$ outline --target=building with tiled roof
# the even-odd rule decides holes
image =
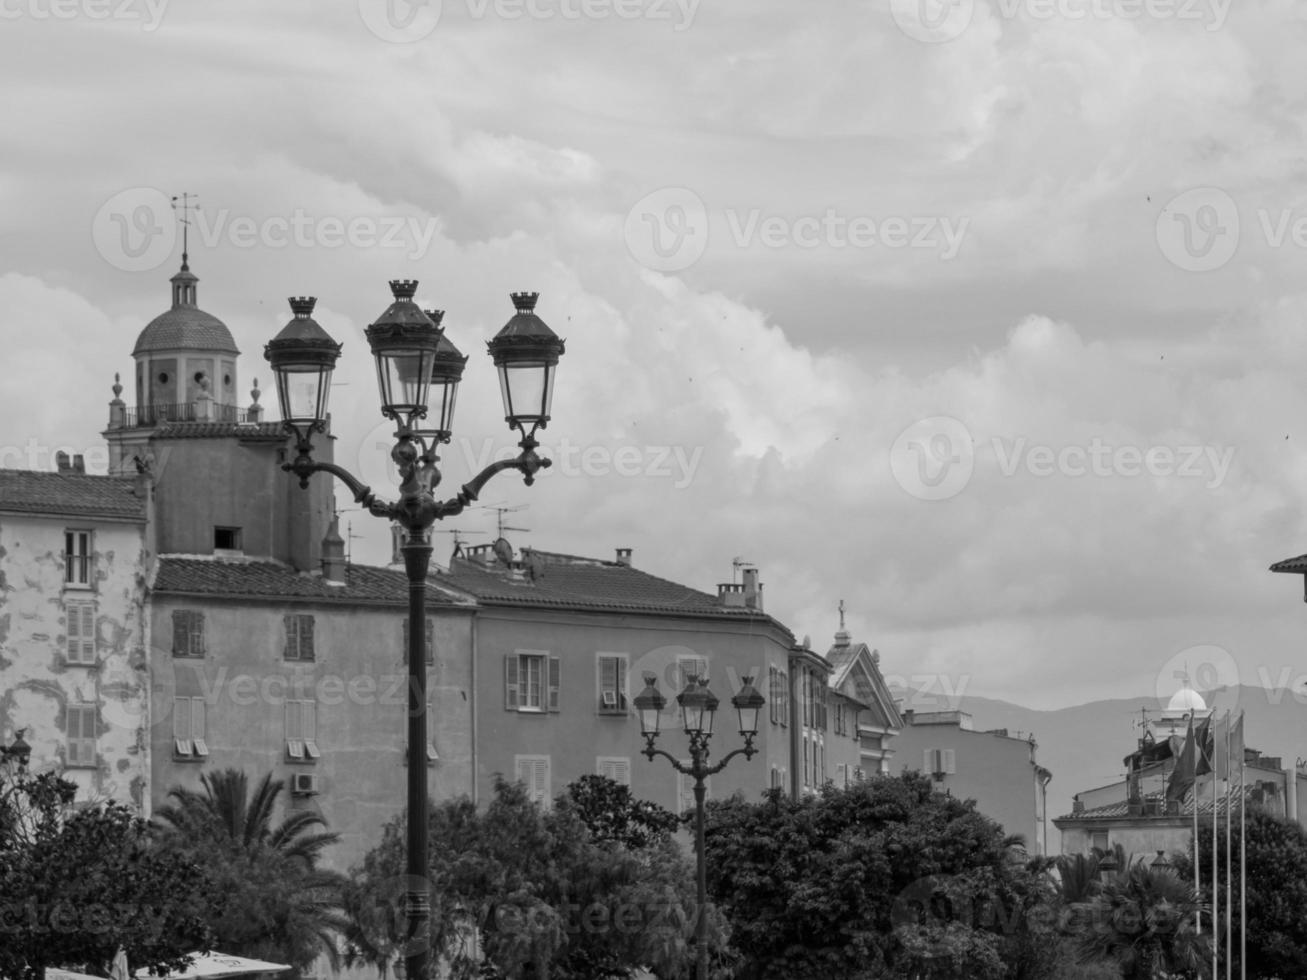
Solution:
[[[59,452],[55,472],[0,469],[0,743],[9,744],[20,729],[31,748],[34,769],[60,767],[77,786],[79,799],[108,798],[143,809],[148,805],[149,771],[146,733],[149,702],[143,587],[151,506],[148,484],[140,480],[87,474],[82,459]]]

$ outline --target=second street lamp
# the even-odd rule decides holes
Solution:
[[[281,467],[297,476],[306,489],[313,474],[323,471],[341,480],[367,512],[400,525],[406,533],[402,549],[408,586],[407,860],[405,975],[409,980],[426,980],[430,962],[430,898],[428,894],[427,755],[425,624],[426,581],[432,549],[428,530],[435,521],[461,513],[495,474],[510,469],[521,472],[527,485],[551,462],[536,453],[535,433],[548,423],[555,370],[565,344],[534,312],[537,293],[512,293],[516,314],[487,346],[499,373],[507,423],[521,435],[517,457],[489,464],[449,500],[437,501],[432,493],[441,480],[436,449],[451,438],[457,390],[467,358],[444,336],[440,316],[427,315],[414,301],[418,282],[411,280],[391,281],[393,303],[365,330],[376,364],[382,414],[396,423],[395,444],[390,453],[401,479],[397,501],[386,502],[340,465],[312,460],[312,433],[326,431],[330,377],[342,348],[312,319],[315,297],[291,298],[294,319],[264,348],[273,369],[285,428],[296,438],[296,456]]]
[[[754,746],[760,709],[766,704],[765,698],[752,686],[752,677],[744,676],[741,690],[730,700],[737,712],[739,733],[745,740],[745,747],[731,751],[713,766],[709,764],[709,741],[719,700],[709,689],[707,678],[690,676],[683,691],[675,698],[681,710],[683,729],[689,740],[690,762],[688,766],[654,744],[660,732],[661,714],[668,701],[658,689],[656,674],[645,673],[645,687],[634,700],[646,745],[643,753],[652,761],[657,755],[666,758],[677,771],[694,779],[697,869],[696,974],[698,980],[708,980],[708,964],[706,930],[706,858],[704,823],[705,779],[724,769],[731,759],[742,754],[749,760],[758,751]]]

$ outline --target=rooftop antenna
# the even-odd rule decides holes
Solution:
[[[513,507],[493,506],[489,506],[485,509],[490,509],[495,511],[497,515],[497,538],[503,538],[505,531],[516,531],[529,532],[530,529],[518,526],[511,526],[504,523],[504,515],[510,513],[519,512],[530,505],[525,504]]]
[[[188,232],[191,221],[189,211],[198,209],[198,205],[194,203],[198,196],[184,192],[180,195],[172,195],[171,200],[171,206],[174,211],[180,212],[179,221],[183,226],[183,252],[182,271],[189,271],[188,262]],[[177,204],[180,198],[181,204]]]
[[[352,564],[352,540],[357,539],[362,539],[364,535],[355,535],[352,531],[352,519],[347,524],[345,537],[346,551],[345,559],[347,564]],[[341,514],[344,513],[363,510],[359,507],[343,508],[333,508],[333,515],[337,520]]]
[[[845,631],[845,607],[844,600],[840,599],[838,604],[839,622],[839,628],[841,632]]]
[[[456,528],[454,529],[443,529],[435,530],[434,533],[442,533],[451,534],[453,537],[454,548],[451,554],[451,559],[463,555],[463,545],[468,543],[462,535],[471,534],[484,534],[488,532],[477,530],[465,531]]]
[[[754,568],[754,563],[736,555],[732,560],[732,565],[733,569],[732,576],[732,584],[737,584],[737,576],[742,568]]]

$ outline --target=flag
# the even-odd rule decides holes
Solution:
[[[1244,759],[1244,713],[1240,712],[1230,729],[1229,754],[1229,763],[1231,775],[1236,771],[1241,773]]]
[[[1197,730],[1195,736],[1195,740],[1197,753],[1195,769],[1196,775],[1205,775],[1211,773],[1213,766],[1211,720],[1210,714]]]
[[[1213,756],[1212,770],[1216,781],[1229,780],[1229,745],[1230,723],[1228,711],[1215,723],[1212,740]]]
[[[1181,800],[1189,788],[1195,783],[1196,772],[1195,734],[1192,713],[1189,718],[1186,736],[1167,785],[1166,792],[1166,801]]]

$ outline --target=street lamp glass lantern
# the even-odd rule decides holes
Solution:
[[[326,418],[331,376],[342,346],[334,341],[311,316],[317,299],[313,297],[292,297],[289,301],[295,316],[276,337],[265,345],[265,356],[273,370],[283,422],[306,433],[322,426]]]
[[[757,735],[760,710],[766,703],[765,699],[752,684],[753,677],[744,676],[742,689],[730,699],[737,712],[739,720],[739,734],[748,737]]]
[[[376,363],[382,415],[410,428],[416,419],[426,416],[434,361],[440,338],[440,330],[427,314],[422,311],[413,299],[418,284],[416,280],[394,280],[389,283],[395,300],[365,332]]]
[[[534,312],[539,293],[518,292],[511,294],[517,312],[488,344],[489,352],[498,370],[506,420],[511,428],[519,428],[525,435],[545,427],[550,418],[555,375],[559,357],[564,353],[565,343]]]
[[[458,388],[468,357],[462,354],[448,338],[442,326],[444,310],[427,310],[426,314],[440,331],[439,340],[433,358],[425,424],[418,430],[421,434],[430,436],[438,442],[448,443],[452,436],[453,421]]]
[[[656,736],[659,732],[661,714],[667,703],[665,696],[657,689],[657,679],[655,674],[647,672],[644,676],[645,687],[634,701],[640,719],[642,734],[648,736]]]
[[[21,729],[16,732],[14,742],[8,747],[0,745],[0,754],[6,759],[13,758],[20,769],[26,768],[30,762],[31,752],[31,747],[25,740],[23,736],[25,730]]]
[[[715,695],[709,690],[707,678],[699,678],[692,676],[688,679],[685,689],[676,697],[682,712],[684,732],[688,735],[701,734],[707,736],[711,736],[715,712],[719,702]]]

